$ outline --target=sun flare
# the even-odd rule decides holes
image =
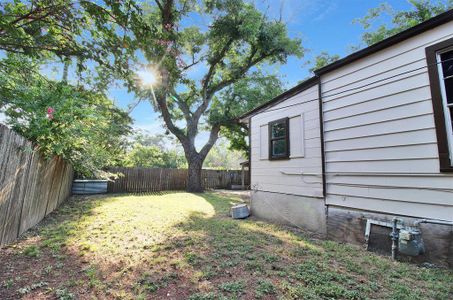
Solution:
[[[139,78],[141,84],[145,86],[154,86],[157,82],[158,76],[156,71],[151,69],[145,69],[137,72],[137,74]]]

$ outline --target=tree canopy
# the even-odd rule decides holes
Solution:
[[[242,0],[220,0],[192,1],[156,0],[154,5],[147,5],[144,16],[147,26],[152,29],[146,32],[140,27],[131,29],[146,33],[137,41],[138,49],[146,60],[144,67],[158,79],[152,90],[143,85],[138,88],[134,87],[143,98],[152,100],[156,108],[160,112],[168,130],[177,137],[182,144],[189,167],[189,190],[196,191],[201,189],[200,177],[201,165],[218,138],[221,128],[230,125],[238,115],[229,114],[234,98],[226,97],[224,91],[248,76],[255,73],[254,78],[267,77],[260,65],[285,63],[289,55],[295,55],[300,57],[303,53],[300,40],[288,37],[286,26],[282,21],[269,19],[250,3]],[[208,142],[198,150],[195,145],[195,139],[200,130],[207,130],[211,133]],[[208,24],[195,25],[194,18]]]
[[[141,10],[134,0],[116,1],[107,0],[103,1],[94,1],[82,0],[78,1],[64,0],[34,0],[32,1],[13,1],[0,4],[0,50],[36,57],[44,57],[51,54],[61,57],[75,56],[83,60],[94,59],[101,63],[105,63],[110,58],[118,59],[121,51],[123,56],[134,54],[127,49],[134,50],[132,46],[134,37],[128,34],[128,27],[137,25],[140,19]]]
[[[45,156],[60,155],[72,163],[79,174],[83,176],[92,176],[99,173],[102,168],[120,162],[125,150],[125,136],[129,133],[131,120],[127,113],[117,108],[106,95],[107,84],[114,78],[126,78],[130,71],[129,62],[134,59],[133,35],[128,34],[127,28],[138,21],[141,10],[132,0],[124,1],[99,1],[35,0],[33,1],[9,1],[0,4],[0,52],[5,55],[0,61],[0,110],[6,114],[8,123],[17,131],[32,141]],[[64,62],[65,66],[61,81],[50,78],[42,69],[49,63]],[[68,84],[68,69],[73,62],[77,64],[72,78],[77,78]]]
[[[181,146],[173,141],[173,136],[160,134],[154,135],[142,130],[136,130],[134,134],[132,135],[123,161],[119,162],[119,166],[132,167],[159,168],[182,168],[184,169],[188,167],[184,152]],[[231,150],[230,143],[227,139],[220,139],[209,153],[204,161],[203,168],[208,169],[236,169],[240,168],[240,163],[245,160],[243,153],[237,150]]]
[[[453,8],[453,0],[436,1],[424,0],[409,0],[408,2],[412,5],[412,9],[405,11],[395,11],[388,3],[383,3],[377,7],[369,10],[367,15],[362,18],[356,19],[355,22],[360,24],[367,30],[369,30],[362,35],[362,39],[365,44],[369,46],[407,29],[425,21],[441,13]],[[380,24],[377,28],[373,28],[373,23],[380,19],[384,15],[389,15],[391,20],[389,24]]]
[[[37,150],[47,156],[58,155],[72,163],[77,173],[82,176],[100,176],[100,170],[104,167],[118,163],[124,154],[126,143],[125,136],[129,133],[131,120],[127,113],[115,107],[112,102],[102,93],[92,91],[80,86],[74,86],[65,82],[52,80],[39,73],[40,63],[36,60],[21,56],[11,55],[0,61],[0,110],[6,114],[8,124],[16,131],[33,142]]]
[[[56,131],[68,127],[55,124],[66,121],[60,118],[69,106],[77,116],[76,108],[80,109],[80,118],[96,113],[82,110],[103,106],[114,112],[110,116],[121,118],[120,124],[125,126],[130,120],[110,104],[105,95],[107,84],[119,78],[142,99],[150,100],[160,113],[167,128],[181,142],[189,168],[193,172],[190,177],[192,190],[200,190],[200,171],[204,160],[215,143],[222,127],[225,135],[244,137],[236,120],[239,115],[260,101],[268,100],[281,91],[279,80],[267,72],[265,66],[274,64],[285,63],[288,56],[304,54],[300,40],[289,38],[284,23],[279,20],[272,20],[255,8],[253,4],[242,0],[159,0],[137,4],[134,0],[120,1],[105,0],[101,1],[38,0],[28,2],[14,1],[0,4],[0,49],[9,54],[8,58],[2,60],[4,81],[2,109],[6,111],[10,123],[19,131],[37,143],[43,152],[65,155],[78,165],[80,161],[69,155],[71,139],[63,133],[57,133],[62,139],[54,143]],[[30,85],[20,93],[14,83],[21,75],[12,54],[28,57],[26,64],[36,74],[29,78]],[[38,76],[40,63],[56,60],[65,63],[61,82]],[[208,141],[198,150],[195,145],[196,137],[201,130],[210,132]],[[156,78],[152,88],[145,85],[146,81],[135,75],[144,70]],[[68,70],[75,61],[77,66],[77,83],[68,83]],[[80,164],[81,173],[88,172],[101,164],[96,163],[85,168]],[[253,92],[260,92],[256,98],[248,102],[245,97],[251,98]],[[41,114],[43,109],[51,111],[46,116]],[[106,115],[106,124],[113,125]],[[233,138],[232,146],[236,147],[237,141]],[[26,122],[22,122],[21,114],[25,116]]]
[[[424,0],[408,0],[412,8],[405,11],[396,11],[387,3],[381,3],[378,7],[370,9],[364,17],[353,20],[353,23],[357,23],[363,26],[366,31],[362,36],[362,40],[366,46],[370,46],[402,31],[412,27],[448,10],[453,8],[453,0],[436,1]],[[325,51],[320,52],[313,60],[306,63],[311,66],[309,70],[312,74],[316,70],[321,68],[340,59],[339,55],[332,55]],[[390,16],[390,23],[381,24],[376,27],[372,26],[376,23],[378,23],[386,16]],[[362,47],[356,46],[351,49],[356,51]]]
[[[315,57],[314,62],[307,62],[313,66],[308,70],[312,73],[317,70],[340,59],[340,56],[336,54],[332,55],[325,51],[322,51],[320,54]]]
[[[245,160],[244,152],[236,150],[231,148],[230,141],[225,139],[219,139],[219,140],[209,153],[204,161],[203,168],[208,169],[236,170],[241,168],[240,164]]]
[[[149,134],[146,132],[140,130],[136,130],[131,139],[123,161],[119,164],[126,167],[166,168],[187,168],[187,163],[181,148],[174,144],[168,136],[159,134],[155,135]]]
[[[246,78],[240,80],[220,93],[220,97],[227,99],[221,108],[218,109],[218,119],[225,119],[225,124],[221,130],[221,134],[229,140],[229,148],[232,150],[239,150],[245,157],[249,157],[248,136],[248,129],[247,125],[241,123],[235,118],[270,100],[283,92],[284,88],[279,78],[275,75],[261,76],[261,74],[251,74]]]

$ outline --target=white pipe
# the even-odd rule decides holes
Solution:
[[[419,226],[419,224],[424,223],[436,224],[441,225],[446,225],[453,226],[453,221],[433,220],[435,219],[419,219],[421,220],[417,220],[414,222],[414,226]]]
[[[374,176],[395,177],[436,177],[449,178],[453,177],[453,175],[448,175],[436,173],[399,173],[379,172],[326,172],[326,175],[335,176]]]

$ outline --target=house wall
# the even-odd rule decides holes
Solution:
[[[280,103],[270,107],[251,118],[251,178],[252,200],[251,205],[252,213],[256,216],[278,222],[304,227],[317,232],[325,233],[325,220],[323,190],[319,107],[318,86],[315,85]],[[290,159],[284,160],[269,160],[268,123],[286,117],[290,117]]]
[[[329,239],[363,245],[366,220],[373,219],[390,222],[396,215],[408,225],[421,218],[453,221],[453,173],[441,173],[440,169],[437,140],[425,50],[429,46],[453,37],[453,22],[450,22],[321,75],[321,85],[323,125],[320,129],[319,106],[319,86],[313,86],[288,99],[266,109],[251,117],[251,166],[252,214],[272,221],[291,224],[326,234]],[[303,130],[290,138],[290,143],[298,137],[303,141],[303,150],[289,160],[268,161],[267,123],[274,120],[300,115],[303,120]],[[429,261],[453,267],[453,226],[422,224],[420,228],[425,242],[426,254],[415,258],[402,258],[421,262]],[[389,254],[390,250],[389,228],[373,225],[369,242],[370,249]],[[322,160],[322,147],[324,151],[325,198],[323,197]],[[322,129],[323,139],[319,136]]]
[[[362,59],[321,76],[323,108],[327,195],[325,204],[335,207],[349,208],[422,218],[453,220],[453,174],[439,173],[439,161],[433,111],[425,53],[425,47],[453,37],[453,21],[440,26]]]
[[[439,219],[453,221],[453,173],[440,173],[436,133],[425,51],[426,47],[453,37],[453,21],[430,30],[321,76],[326,180],[327,236],[331,239],[359,244],[364,243],[364,231],[367,218],[390,222],[394,216],[405,217],[406,224],[411,225],[414,220],[421,218]],[[453,266],[453,226],[433,225],[422,225],[421,229],[426,246],[426,255],[416,258]],[[384,244],[389,242],[387,229],[374,226],[371,237],[375,244],[389,250]]]
[[[328,210],[327,225],[327,238],[331,240],[346,242],[359,245],[363,245],[365,241],[364,235],[367,219],[379,220],[391,223],[395,215],[359,210],[353,210],[349,208],[343,208],[335,206],[329,206]],[[443,226],[435,224],[420,224],[420,228],[425,247],[425,254],[413,257],[398,254],[398,260],[405,261],[411,261],[417,263],[429,262],[453,268],[453,226]],[[371,233],[368,245],[368,250],[389,256],[391,255],[391,240],[390,238],[391,228],[373,225],[371,228]],[[403,217],[397,217],[402,220],[405,224],[411,225],[419,218]]]

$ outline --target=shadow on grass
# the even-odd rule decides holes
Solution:
[[[192,299],[217,299],[223,297],[242,297],[247,299],[267,297],[274,298],[283,295],[296,299],[342,298],[349,299],[361,298],[357,296],[367,288],[360,283],[356,283],[353,276],[340,274],[325,262],[326,253],[322,247],[306,239],[303,235],[290,232],[285,230],[281,227],[252,219],[242,220],[234,220],[228,217],[229,208],[233,203],[228,203],[224,197],[211,194],[202,194],[201,196],[215,208],[216,214],[213,218],[197,212],[192,213],[188,220],[178,225],[187,235],[181,239],[173,240],[166,248],[173,250],[178,249],[185,254],[186,269],[190,269],[195,277],[191,280],[199,283],[197,287],[198,293],[193,294]]]
[[[229,217],[230,206],[242,201],[237,195],[211,193],[191,194],[180,192],[106,195],[74,198],[49,216],[27,238],[0,253],[0,299],[13,299],[23,295],[37,299],[41,294],[53,296],[72,294],[78,298],[126,298],[143,299],[152,298],[189,299],[254,298],[320,299],[324,298],[347,299],[378,298],[417,299],[427,298],[448,299],[452,292],[449,283],[453,278],[453,274],[443,270],[426,270],[403,264],[395,263],[352,246],[326,241],[309,240],[303,233],[253,219],[234,220]]]

